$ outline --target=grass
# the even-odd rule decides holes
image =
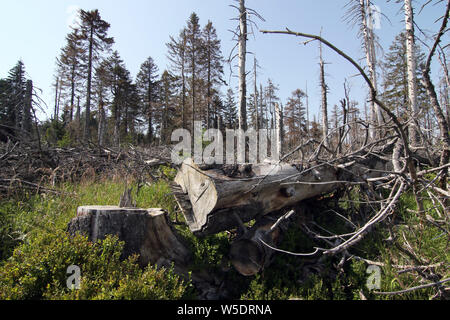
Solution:
[[[399,269],[394,267],[396,265],[405,265],[409,266],[420,265],[433,265],[438,264],[439,266],[432,268],[433,273],[442,275],[444,279],[449,277],[450,273],[448,268],[450,260],[449,241],[449,237],[439,228],[427,221],[427,215],[435,219],[443,219],[435,209],[434,211],[432,202],[424,198],[423,204],[424,204],[425,213],[416,213],[416,204],[415,199],[411,193],[406,193],[401,197],[400,202],[397,208],[395,217],[396,223],[391,226],[395,241],[390,245],[378,246],[380,260],[384,262],[386,266],[382,269],[383,273],[383,278],[381,291],[390,292],[402,290],[423,284],[423,278],[418,276],[418,272],[411,272],[399,273]],[[430,288],[411,292],[398,296],[380,296],[379,299],[428,299],[433,296],[435,289]]]
[[[423,284],[423,278],[416,272],[401,272],[397,265],[407,266],[441,264],[432,271],[446,279],[450,276],[448,267],[450,259],[449,239],[442,230],[427,222],[424,214],[418,214],[412,211],[416,209],[416,203],[412,193],[405,193],[401,198],[394,215],[388,221],[378,226],[362,241],[351,249],[350,253],[385,265],[380,268],[381,274],[381,292],[391,292],[403,290]],[[321,265],[314,264],[314,269],[308,259],[285,255],[277,255],[273,263],[261,274],[251,280],[246,291],[241,294],[242,299],[270,300],[287,299],[314,300],[358,300],[364,295],[367,299],[376,300],[429,300],[437,291],[433,288],[423,289],[400,295],[378,295],[366,287],[369,275],[367,271],[369,265],[364,262],[352,259],[346,262],[341,270],[335,267],[340,261],[335,257],[323,259]],[[283,241],[278,247],[293,252],[311,252],[313,247],[323,245],[323,243],[316,243],[297,229],[291,229],[286,233]],[[345,231],[341,220],[326,213],[326,208],[319,208],[314,215],[314,221],[326,229],[337,233]],[[405,248],[409,248],[420,261],[416,261],[410,256],[405,253]],[[435,219],[439,219],[439,215],[433,209],[427,213]],[[350,207],[349,202],[343,202],[340,207],[348,211]],[[424,200],[425,209],[432,209],[432,202]],[[393,231],[394,241],[386,241],[389,237],[389,229]]]
[[[429,299],[435,292],[434,288],[416,291],[404,295],[390,296],[375,295],[366,288],[368,264],[350,259],[340,271],[336,267],[340,259],[333,257],[324,259],[318,264],[307,259],[277,254],[272,264],[259,275],[248,278],[242,276],[232,269],[227,257],[230,245],[229,234],[224,233],[204,238],[196,238],[185,225],[176,225],[177,229],[189,245],[194,255],[193,263],[189,267],[192,271],[199,270],[215,271],[228,268],[227,279],[232,285],[235,299],[265,300],[294,299],[310,300],[325,299],[343,300],[360,299],[361,293],[369,299]],[[20,197],[7,199],[0,202],[0,265],[7,266],[10,260],[28,261],[16,251],[34,253],[49,245],[44,235],[64,233],[68,223],[76,214],[77,207],[87,205],[117,205],[125,187],[123,179],[97,180],[76,184],[64,184],[60,186],[62,195],[41,195],[25,194]],[[443,263],[434,271],[448,278],[447,266],[450,259],[447,238],[439,228],[427,222],[425,215],[412,212],[416,205],[413,195],[405,193],[388,223],[379,226],[367,237],[351,250],[352,254],[386,264],[381,269],[381,291],[396,291],[422,284],[416,272],[400,273],[393,265],[415,265],[415,261],[401,250],[410,246],[425,264]],[[138,195],[133,192],[138,208],[162,208],[168,211],[173,221],[177,212],[177,206],[167,181],[159,181],[142,187]],[[131,278],[129,288],[119,279],[114,280],[115,288],[111,287],[111,294],[120,296],[118,292],[128,297],[148,297],[148,288],[141,285],[143,276],[146,282],[153,283],[153,276],[162,279],[162,275],[153,270],[148,270]],[[309,252],[317,244],[297,228],[290,228],[279,247],[292,252]],[[314,217],[314,221],[325,228],[337,233],[344,233],[348,231],[340,218],[327,212],[324,200],[324,208],[320,208]],[[159,280],[163,287],[176,288],[177,294],[161,292],[161,297],[183,297],[183,287],[179,287],[169,271],[169,286]],[[350,216],[357,217],[361,207],[344,201],[339,207]],[[395,241],[387,242],[389,227],[395,236]],[[165,175],[173,178],[173,172],[167,168],[161,168]],[[427,213],[434,219],[440,218],[436,211],[431,210]],[[353,192],[348,196],[357,201],[358,192]],[[433,204],[424,200],[425,208],[431,209]],[[51,256],[50,261],[60,261],[58,257]],[[67,245],[71,242],[62,236]],[[123,272],[121,267],[117,267],[118,273]],[[179,213],[177,219],[184,221]],[[37,258],[33,263],[40,265]],[[103,284],[97,284],[94,290]],[[85,297],[91,297],[87,292]]]
[[[76,216],[76,211],[79,206],[92,205],[118,205],[120,197],[124,190],[124,183],[119,181],[105,181],[97,182],[93,181],[83,183],[75,186],[71,184],[65,184],[60,189],[64,192],[60,195],[34,195],[26,194],[19,199],[10,199],[0,202],[0,211],[6,216],[12,217],[13,228],[16,232],[27,236],[28,237],[39,231],[39,229],[64,230],[70,220]],[[138,207],[145,208],[164,208],[171,214],[175,211],[176,203],[170,195],[170,186],[162,180],[154,184],[143,186],[135,199]]]
[[[2,241],[0,265],[0,299],[156,299],[180,299],[192,298],[191,284],[182,280],[170,270],[157,270],[151,266],[143,270],[139,269],[134,256],[124,262],[118,259],[124,245],[114,239],[108,238],[93,247],[88,243],[87,238],[79,237],[71,238],[65,231],[70,220],[75,217],[77,208],[86,205],[117,205],[125,187],[123,181],[116,180],[82,182],[78,185],[66,184],[60,186],[61,195],[42,195],[24,194],[20,197],[12,198],[0,202],[1,233]],[[143,186],[138,195],[134,193],[138,208],[165,208],[173,217],[176,205],[167,182],[161,180],[153,184]],[[84,286],[82,291],[70,292],[65,287],[65,269],[69,264],[82,265]]]

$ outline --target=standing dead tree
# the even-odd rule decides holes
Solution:
[[[323,137],[326,147],[330,146],[329,145],[328,136],[329,129],[328,114],[328,88],[325,81],[325,63],[323,59],[323,53],[322,44],[320,41],[319,45],[320,57],[320,63],[319,61],[320,69],[320,79],[321,95],[322,99],[321,103],[322,119],[322,123]]]
[[[376,43],[376,36],[374,30],[375,26],[373,22],[375,14],[381,14],[373,11],[375,8],[370,0],[350,0],[347,6],[348,8],[345,19],[354,24],[358,24],[359,28],[359,37],[361,37],[366,58],[366,62],[369,76],[376,90],[377,88],[377,66]],[[377,130],[380,133],[380,127],[383,123],[383,118],[380,107],[372,100],[370,102],[370,109],[369,116],[370,120],[369,127],[370,138],[375,140]],[[381,137],[380,134],[377,136]]]
[[[247,54],[249,53],[247,50],[247,44],[249,32],[248,27],[253,28],[256,24],[251,17],[254,16],[263,21],[265,20],[254,10],[245,6],[245,0],[236,0],[239,5],[229,5],[239,11],[239,17],[231,20],[239,20],[239,25],[236,31],[231,31],[234,35],[237,42],[236,46],[231,51],[228,61],[230,65],[233,60],[238,56],[239,91],[238,114],[238,119],[239,129],[247,130],[247,74],[246,70]],[[232,55],[236,47],[238,47],[238,55]]]
[[[245,0],[240,0],[239,3],[239,68],[239,109],[238,113],[239,125],[239,129],[246,130],[247,128],[247,116],[246,95],[247,91],[246,80],[246,66],[247,44],[247,11],[245,5]]]
[[[419,127],[416,120],[419,113],[417,99],[417,79],[415,71],[416,70],[415,37],[413,8],[411,0],[405,0],[404,4],[406,31],[406,41],[407,63],[408,85],[408,89],[409,107],[411,123],[409,127],[409,132],[412,146],[416,147],[420,144]]]
[[[449,124],[446,119],[444,110],[440,105],[437,96],[435,88],[431,80],[430,74],[431,70],[431,62],[442,39],[447,30],[448,20],[450,13],[450,1],[447,2],[445,13],[442,18],[442,24],[427,58],[425,66],[423,68],[423,82],[425,87],[439,125],[440,133],[440,138],[443,148],[440,161],[441,166],[449,163],[450,157],[450,145]],[[441,181],[441,188],[445,190],[447,187],[448,168],[442,170]]]

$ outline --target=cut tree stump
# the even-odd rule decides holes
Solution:
[[[247,165],[236,168],[240,178],[230,177],[228,168],[225,166],[203,170],[190,159],[186,159],[179,170],[174,182],[180,187],[173,188],[173,192],[189,226],[191,231],[198,236],[210,235],[235,228],[238,224],[236,216],[244,223],[295,204],[303,200],[331,192],[339,187],[338,178],[338,170],[331,166],[323,165],[311,170],[302,170],[293,165],[265,163],[253,166]]]
[[[169,221],[167,212],[161,209],[149,209],[123,208],[112,206],[86,206],[78,208],[76,217],[69,223],[68,228],[69,233],[73,235],[79,233],[87,236],[90,241],[104,240],[107,235],[117,235],[120,241],[125,243],[122,258],[126,258],[134,254],[139,254],[139,264],[143,267],[149,264],[155,264],[159,266],[170,267],[172,263],[179,267],[183,267],[187,265],[191,259],[191,253],[186,246],[178,236]]]

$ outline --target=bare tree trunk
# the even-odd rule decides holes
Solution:
[[[115,108],[114,121],[114,145],[115,147],[119,147],[120,145],[120,107],[119,107],[116,102]]]
[[[445,107],[446,111],[447,123],[450,123],[450,86],[446,86],[445,89],[444,95]]]
[[[247,129],[247,121],[246,98],[246,58],[247,50],[246,46],[247,36],[247,13],[245,5],[245,0],[240,0],[240,8],[239,12],[240,16],[239,52],[239,110],[238,114],[239,120],[239,129],[246,131]]]
[[[325,64],[323,60],[322,49],[322,45],[320,42],[320,81],[321,85],[322,103],[322,134],[324,142],[324,144],[327,148],[329,146],[328,135],[329,128],[328,125],[328,109],[327,92],[328,88],[325,82],[325,70],[324,66]]]
[[[27,133],[31,133],[32,121],[31,113],[32,105],[32,98],[33,84],[32,80],[28,80],[26,84],[26,88],[24,106],[22,118],[22,124],[21,126],[23,131]]]
[[[377,68],[377,57],[375,47],[375,40],[374,27],[372,24],[370,29],[369,27],[370,41],[370,46],[369,46],[371,54],[372,66],[372,73],[371,71],[372,80],[375,90],[378,91]],[[381,126],[383,125],[384,121],[381,109],[378,104],[374,103],[374,110],[377,123],[379,127],[378,131],[380,139],[383,134],[383,130]],[[369,17],[370,21],[373,21],[373,15],[371,6],[369,0],[365,0],[367,1],[367,5],[369,9]]]
[[[56,112],[56,116],[55,118],[57,122],[59,122],[60,108],[61,102],[62,86],[62,81],[60,78],[59,82],[58,97]]]
[[[186,114],[185,116],[186,110],[186,65],[185,67],[186,61],[186,46],[187,42],[185,30],[182,33],[182,41],[183,41],[180,53],[181,57],[181,62],[180,60],[181,68],[181,81],[182,81],[181,85],[182,89],[181,94],[181,110],[182,128],[185,129],[187,128],[186,119]]]
[[[413,147],[417,147],[420,143],[420,138],[416,121],[419,111],[417,101],[417,91],[416,62],[414,30],[414,20],[412,2],[411,0],[405,0],[405,6],[406,38],[407,62],[408,86],[409,108],[411,123],[409,127],[410,142]]]
[[[258,99],[257,80],[257,61],[255,56],[254,58],[254,98],[255,116],[255,130],[259,130],[259,116]]]
[[[71,85],[71,90],[70,109],[70,113],[69,117],[70,121],[68,122],[72,122],[73,120],[74,107],[75,93],[75,65],[72,66]]]
[[[148,134],[147,132],[148,137],[148,141],[149,145],[151,145],[153,141],[153,118],[151,109],[149,109],[148,114]],[[151,108],[150,106],[149,108]]]
[[[306,81],[306,84],[306,117],[306,131],[308,138],[309,136],[310,125],[309,110],[309,100],[308,89],[308,85]]]
[[[263,92],[263,88],[261,83],[260,86],[260,94],[259,92],[260,98],[260,103],[259,101],[260,109],[260,129],[262,129],[264,128],[264,124],[265,118],[263,107],[264,101]]]
[[[55,97],[54,114],[53,116],[55,121],[57,121],[57,117],[58,110],[57,112],[58,107],[59,93],[59,77],[56,77],[55,82]]]
[[[369,75],[372,82],[377,91],[376,63],[375,41],[374,37],[373,26],[369,24],[367,19],[372,19],[370,5],[369,0],[360,0],[361,15],[362,21],[364,40],[364,46],[366,54],[366,60],[369,71]],[[383,122],[380,108],[374,101],[370,101],[370,119],[369,132],[371,139],[376,139],[376,134],[375,125],[380,126]]]
[[[161,114],[160,135],[160,145],[164,145],[166,142],[166,132],[168,128],[167,119],[167,107],[169,103],[167,96],[164,103],[164,106],[162,106]]]
[[[282,153],[282,112],[280,107],[278,103],[275,103],[275,107],[276,127],[276,148],[277,154],[279,158],[278,160],[281,159]]]
[[[99,116],[98,135],[98,143],[100,146],[104,146],[105,141],[106,125],[106,115],[104,107],[104,103],[102,99],[100,99],[99,106]]]
[[[195,96],[196,92],[195,87],[195,81],[196,81],[195,77],[195,73],[196,71],[194,58],[193,57],[192,66],[192,88],[191,92],[192,96],[192,134],[193,135],[195,131],[195,102],[196,104]]]
[[[78,95],[77,100],[77,108],[75,116],[78,127],[79,129],[81,125],[81,111],[80,98]]]
[[[281,154],[286,150],[282,147],[284,146],[285,136],[284,119],[284,107],[282,103],[280,103],[280,127],[281,145],[281,150],[280,148],[281,153],[279,154]]]
[[[334,121],[334,124],[333,131],[338,134],[336,135],[335,133],[331,139],[331,145],[339,146],[338,145],[341,138],[340,133],[341,135],[341,130],[339,130],[339,113],[337,104],[334,104],[334,106],[331,112],[331,121]]]
[[[206,129],[209,130],[210,128],[211,109],[212,93],[212,79],[211,72],[212,74],[211,57],[211,50],[210,46],[207,50],[207,100],[206,121]]]
[[[90,137],[90,116],[91,94],[92,79],[93,57],[93,44],[94,30],[92,26],[89,39],[89,49],[87,77],[87,88],[85,116],[84,139],[89,141]]]
[[[444,101],[445,102],[441,104],[445,106],[445,110],[447,123],[449,123],[450,125],[450,96],[449,98],[450,82],[449,71],[447,65],[447,60],[445,54],[441,48],[441,52],[439,52],[439,61],[441,65],[444,75],[444,80],[442,94]]]

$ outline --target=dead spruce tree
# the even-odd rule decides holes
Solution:
[[[228,61],[230,65],[237,56],[238,58],[239,95],[238,108],[238,120],[239,128],[245,131],[248,127],[247,120],[247,80],[246,82],[247,74],[246,69],[247,55],[248,53],[247,48],[248,34],[249,36],[248,28],[256,27],[256,23],[252,19],[253,16],[263,21],[265,20],[254,10],[246,7],[245,0],[235,0],[239,5],[229,5],[237,10],[239,14],[238,18],[231,19],[239,21],[239,27],[234,31],[232,31],[234,35],[234,40],[237,40],[237,44],[231,51]],[[238,47],[238,51],[237,55],[233,55],[234,51],[236,47]]]
[[[443,109],[438,100],[435,88],[431,80],[431,62],[442,39],[447,30],[448,22],[448,18],[450,14],[450,1],[448,1],[445,12],[442,18],[442,24],[440,29],[435,38],[435,40],[427,58],[425,66],[423,68],[423,82],[425,87],[433,109],[438,122],[440,133],[440,138],[443,150],[442,151],[440,161],[440,166],[444,166],[448,164],[450,160],[450,145],[449,124],[447,120]],[[442,190],[446,190],[447,188],[448,168],[442,170],[441,182],[440,186]],[[448,204],[448,199],[446,201]]]
[[[329,147],[329,132],[328,109],[328,87],[325,81],[325,63],[323,59],[323,51],[322,44],[320,41],[319,46],[319,54],[320,76],[321,98],[322,98],[321,103],[322,123],[322,127],[324,146]]]
[[[358,35],[362,40],[362,46],[365,53],[366,62],[368,70],[368,74],[376,90],[378,90],[377,71],[377,61],[376,48],[377,42],[375,32],[374,30],[376,26],[375,23],[379,23],[380,13],[375,11],[375,7],[370,0],[350,0],[347,5],[347,11],[345,17],[344,17],[349,23],[358,25],[359,29]],[[371,99],[369,116],[370,120],[369,127],[370,139],[376,139],[376,132],[379,132],[378,137],[381,137],[382,132],[380,131],[380,127],[383,123],[383,118],[380,107]]]
[[[414,15],[413,13],[412,0],[405,0],[404,4],[406,31],[406,42],[407,62],[408,84],[408,93],[411,123],[409,127],[409,132],[412,146],[416,147],[420,144],[419,127],[416,121],[419,113],[417,101],[417,81],[415,72],[416,68],[415,41]]]
[[[238,113],[239,123],[239,129],[247,130],[247,110],[246,103],[247,99],[246,96],[247,92],[246,79],[246,66],[247,44],[247,11],[245,5],[245,0],[240,0],[239,3],[239,68],[239,109]]]

